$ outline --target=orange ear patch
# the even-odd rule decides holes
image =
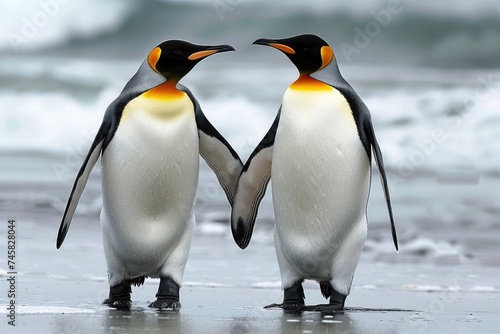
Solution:
[[[278,43],[270,43],[268,45],[281,51],[288,54],[295,54],[295,50],[294,50],[290,47],[286,45]]]
[[[320,68],[321,69],[325,67],[333,60],[334,54],[334,53],[331,47],[329,46],[323,46],[321,49],[321,54],[322,64]]]
[[[161,49],[158,47],[157,47],[153,49],[148,56],[148,62],[151,67],[157,72],[156,65],[160,57],[161,53]]]

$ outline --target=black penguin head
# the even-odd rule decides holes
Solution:
[[[268,39],[262,38],[257,40],[252,44],[264,45],[273,47],[283,52],[292,62],[297,68],[301,74],[310,74],[319,70],[325,67],[333,60],[334,56],[333,50],[331,48],[325,41],[316,35],[309,34],[305,34],[283,39]]]
[[[234,48],[228,45],[205,46],[193,44],[185,41],[177,40],[169,40],[160,44],[150,52],[147,59],[150,66],[157,72],[167,79],[171,79],[178,80],[188,73],[198,62],[207,57],[216,53],[228,51],[234,51]]]

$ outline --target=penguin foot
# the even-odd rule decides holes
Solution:
[[[304,307],[304,311],[320,312],[323,314],[331,314],[339,312],[344,310],[344,306],[345,300],[347,296],[340,293],[334,290],[328,282],[328,284],[330,287],[328,294],[330,298],[329,304],[312,305]],[[322,292],[324,291],[323,288],[327,285],[325,284],[322,288]]]
[[[325,304],[321,304],[317,305],[309,305],[302,308],[302,311],[311,312],[319,312],[324,315],[329,315],[337,313],[343,311],[343,308],[339,307],[339,305]]]
[[[283,309],[293,309],[298,307],[302,307],[306,304],[304,302],[305,296],[304,291],[302,285],[303,280],[297,282],[290,287],[284,290]]]
[[[264,306],[264,309],[279,308],[283,308],[283,304],[278,304],[275,303],[271,304]]]
[[[287,304],[281,303],[283,304],[278,304],[274,303],[269,305],[264,306],[264,309],[279,308],[284,309],[282,310],[286,313],[291,313],[295,314],[300,313],[305,310],[306,307],[302,304]]]
[[[174,311],[178,311],[181,307],[181,303],[178,301],[173,300],[169,299],[158,299],[155,301],[148,305],[151,308],[155,308],[159,310],[168,310],[170,309]]]
[[[345,301],[348,295],[344,295],[340,293],[333,289],[332,288],[329,304],[329,308],[332,309],[343,310],[344,308]]]
[[[131,300],[113,300],[109,298],[103,301],[102,304],[105,305],[112,307],[116,309],[126,311],[130,310],[132,304]]]
[[[130,308],[132,303],[130,298],[131,290],[130,281],[126,280],[121,283],[110,287],[109,298],[106,299],[101,303],[120,310],[130,310]]]
[[[282,304],[271,304],[264,307],[265,309],[272,308],[281,308],[285,311],[290,312],[301,312],[304,308],[305,304],[304,302],[305,296],[304,291],[302,285],[303,280],[297,282],[290,287],[284,290],[284,298]]]
[[[171,309],[174,311],[178,311],[181,307],[181,303],[179,301],[179,285],[175,282],[169,277],[165,278],[161,278],[159,287],[158,291],[156,295],[157,299],[148,306],[151,308],[155,308],[160,310]]]

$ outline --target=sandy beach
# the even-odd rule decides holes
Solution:
[[[349,310],[333,315],[322,316],[312,312],[306,312],[301,315],[285,314],[280,310],[264,310],[260,307],[247,305],[268,299],[270,295],[278,296],[280,292],[276,290],[237,289],[197,287],[183,289],[183,308],[179,313],[167,312],[158,312],[147,309],[147,303],[135,303],[131,312],[125,312],[99,307],[74,307],[52,306],[45,312],[42,307],[25,307],[18,319],[18,323],[15,329],[2,325],[2,333],[31,333],[35,331],[43,333],[154,333],[166,332],[172,333],[326,333],[497,333],[499,310],[493,298],[485,298],[483,293],[463,293],[455,303],[443,304],[439,293],[388,291],[375,291],[353,292],[350,298],[350,304],[358,305],[375,306],[375,310],[369,309]],[[393,305],[404,306],[415,309],[410,311],[390,310]],[[148,287],[134,296],[147,296],[146,292],[154,293],[154,287]],[[99,284],[88,284],[88,288],[99,288]],[[427,304],[427,309],[435,307],[435,311],[425,311]],[[67,284],[60,284],[59,288],[64,289]],[[306,293],[313,293],[306,288]]]
[[[43,217],[44,225],[30,222],[32,214],[18,214],[18,259],[16,327],[7,325],[5,292],[1,296],[2,333],[139,333],[145,332],[192,333],[464,333],[495,333],[499,325],[500,305],[497,278],[500,274],[500,267],[488,267],[465,261],[460,264],[419,263],[404,257],[387,261],[372,261],[368,250],[363,256],[355,277],[351,294],[347,299],[345,311],[334,315],[323,315],[313,312],[298,314],[287,314],[279,309],[263,309],[263,306],[281,301],[282,295],[272,242],[256,240],[247,251],[238,250],[224,225],[211,227],[212,236],[197,229],[181,292],[182,309],[177,313],[170,311],[157,312],[146,307],[156,292],[158,280],[148,279],[144,286],[132,289],[133,309],[129,312],[119,311],[100,305],[108,292],[99,226],[91,219],[80,219],[73,227],[66,244],[58,251],[53,247],[58,224],[57,217],[40,213],[39,219]],[[316,283],[308,281],[304,284],[307,305],[324,303]],[[7,274],[3,271],[0,278],[5,282]],[[6,286],[3,282],[1,287],[4,291]]]

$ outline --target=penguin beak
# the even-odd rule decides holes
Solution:
[[[254,45],[262,45],[267,46],[272,43],[280,43],[276,40],[272,39],[261,38],[256,40],[251,44]]]
[[[285,45],[280,40],[270,39],[261,38],[253,42],[252,44],[268,46],[272,47],[281,51],[285,53],[286,54],[295,54],[295,50],[289,46]]]
[[[232,46],[228,45],[218,45],[214,46],[209,46],[204,48],[203,50],[192,53],[188,58],[188,59],[193,61],[202,59],[212,55],[216,53],[231,51],[235,51],[235,50]]]

